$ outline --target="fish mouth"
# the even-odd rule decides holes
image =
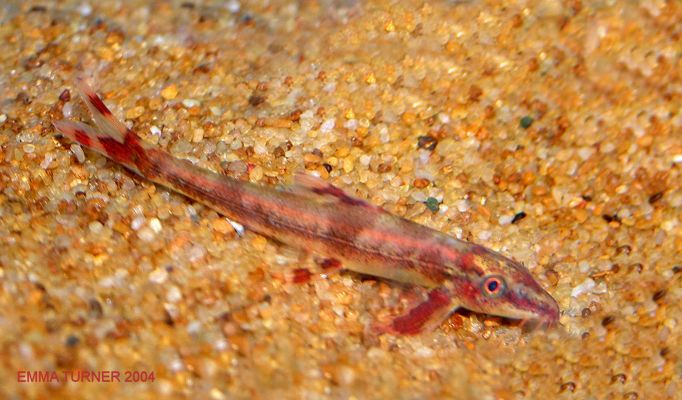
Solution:
[[[558,325],[558,319],[553,316],[540,316],[533,314],[534,315],[523,316],[507,317],[503,317],[508,320],[509,320],[512,325],[516,325],[522,328],[530,330],[552,328]]]
[[[550,329],[557,327],[559,324],[559,320],[558,315],[539,315],[531,313],[523,316],[518,315],[513,317],[503,316],[501,318],[507,321],[509,325],[516,326],[526,331]]]
[[[536,312],[531,312],[532,315],[527,318],[521,318],[522,322],[522,326],[528,325],[529,326],[533,326],[537,328],[551,328],[556,326],[559,324],[560,312],[558,305],[553,298],[549,297],[548,301],[541,306]]]
[[[518,294],[514,292],[509,305],[503,309],[500,309],[499,315],[510,319],[522,321],[522,325],[528,325],[542,327],[550,327],[555,326],[559,323],[560,311],[558,304],[552,296],[543,291],[543,293],[537,293],[535,299],[529,298],[523,293]]]
[[[523,310],[517,309],[505,314],[498,315],[517,324],[521,327],[532,329],[547,328],[551,328],[556,326],[559,324],[560,312],[558,305],[552,297],[548,297],[547,301],[539,304],[532,310]]]
[[[559,325],[559,318],[558,309],[556,314],[552,313],[548,314],[539,314],[534,312],[517,310],[515,313],[501,314],[495,314],[488,312],[480,312],[465,308],[461,308],[456,312],[463,316],[478,315],[480,319],[490,319],[499,321],[501,325],[506,325],[512,327],[518,327],[526,331],[530,331],[542,329],[550,329]]]
[[[550,305],[539,314],[541,315],[536,315],[532,318],[525,320],[524,325],[531,325],[537,328],[551,328],[555,327],[559,324],[560,312],[557,303],[552,299]]]
[[[560,317],[560,309],[558,304],[554,298],[551,295],[547,294],[547,302],[543,304],[546,306],[543,311],[544,311],[544,315],[540,318],[550,326],[557,325]]]

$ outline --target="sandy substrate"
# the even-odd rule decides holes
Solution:
[[[682,7],[679,1],[612,2],[569,0],[502,2],[484,1],[376,2],[336,1],[269,2],[63,1],[11,1],[0,4],[0,392],[3,398],[123,398],[290,399],[299,398],[644,399],[675,398],[682,389],[682,282]],[[414,337],[368,336],[366,326],[403,310],[410,295],[401,285],[345,272],[304,285],[285,285],[278,276],[308,262],[301,253],[252,232],[241,233],[214,211],[139,178],[102,157],[56,136],[50,122],[64,118],[88,120],[72,86],[77,74],[88,76],[114,112],[148,141],[204,167],[263,184],[287,183],[297,171],[315,172],[349,192],[414,221],[497,250],[524,263],[562,308],[559,328],[526,332],[518,323],[459,311],[435,331]],[[118,371],[122,382],[92,383],[70,381],[63,373],[74,371]],[[50,383],[24,382],[38,371],[56,372],[58,379]]]

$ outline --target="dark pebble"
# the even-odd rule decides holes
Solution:
[[[69,89],[66,89],[62,91],[59,97],[59,100],[63,101],[61,102],[66,102],[70,101],[71,97]]]
[[[574,392],[576,388],[576,384],[573,382],[565,382],[567,383],[563,383],[560,388],[560,391],[563,392],[567,391]]]
[[[515,214],[511,222],[513,224],[514,224],[520,221],[526,217],[528,215],[524,212],[522,211],[516,214]]]
[[[102,317],[103,313],[103,309],[101,304],[98,300],[94,299],[91,299],[88,303],[89,308],[90,312],[90,315],[95,318],[99,318]]]
[[[611,215],[609,214],[603,214],[602,217],[605,221],[609,223],[614,221],[620,223],[620,219],[615,213]]]
[[[256,107],[265,102],[265,98],[263,96],[257,95],[251,95],[248,100],[249,104],[254,107]]]
[[[526,129],[528,128],[532,125],[534,121],[532,117],[528,116],[525,116],[521,118],[519,124],[521,128]]]
[[[630,254],[632,250],[631,246],[627,245],[621,245],[623,246],[619,246],[616,250],[616,254],[624,254],[628,255]]]
[[[439,210],[439,204],[438,200],[432,197],[429,197],[426,201],[425,203],[427,208],[433,212],[435,213],[436,212]]]
[[[424,149],[430,151],[434,150],[438,142],[434,137],[430,136],[419,136],[418,139],[418,146],[420,149]]]
[[[626,374],[620,373],[619,374],[613,375],[611,379],[611,382],[614,383],[620,383],[622,384],[626,382],[627,378]]]
[[[663,195],[663,192],[657,192],[649,197],[649,200],[648,200],[650,204],[653,204],[657,202],[662,199]]]
[[[79,338],[77,336],[73,335],[69,335],[67,338],[65,343],[67,347],[73,347],[79,344],[80,342]]]
[[[653,301],[657,302],[662,299],[666,294],[666,290],[664,289],[662,289],[657,291],[653,294],[652,299]]]

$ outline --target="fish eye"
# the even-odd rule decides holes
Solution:
[[[506,284],[503,278],[496,275],[485,277],[482,286],[483,292],[486,296],[491,297],[497,297],[503,294],[506,289]]]

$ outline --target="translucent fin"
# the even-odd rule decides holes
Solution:
[[[77,79],[77,84],[81,97],[88,107],[97,126],[96,129],[86,124],[73,121],[58,121],[53,123],[56,130],[71,139],[86,147],[94,150],[123,165],[137,173],[148,173],[152,171],[147,149],[153,147],[142,141],[132,130],[128,129],[119,121],[115,117],[95,92],[81,79]]]
[[[100,134],[106,134],[120,143],[123,143],[128,130],[113,114],[91,87],[87,85],[82,78],[76,78],[76,84],[81,97],[87,106],[98,129]]]
[[[74,121],[61,120],[52,123],[56,130],[71,140],[80,144],[87,148],[92,149],[104,155],[108,155],[104,147],[98,138],[95,130],[90,126],[86,124]]]

